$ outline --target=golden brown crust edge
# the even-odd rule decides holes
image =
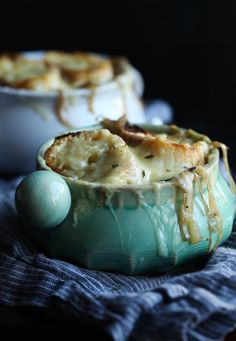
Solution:
[[[108,82],[112,79],[114,75],[112,62],[108,59],[97,56],[87,53],[76,52],[74,53],[48,52],[42,60],[36,61],[26,58],[19,54],[4,54],[0,55],[0,85],[6,86],[19,89],[20,88],[35,90],[62,90],[66,88],[76,88],[84,86],[97,86]],[[56,60],[65,55],[68,59],[75,60],[80,60],[88,65],[83,68],[76,68],[67,67],[67,65],[61,65]],[[36,72],[29,76],[23,77],[24,68],[23,67],[23,62],[33,66],[35,65]],[[17,72],[19,73],[20,67],[20,63],[22,63],[22,77],[14,77],[15,68],[18,68]],[[6,72],[7,68],[12,77],[8,77]],[[37,71],[41,68],[41,72]]]
[[[63,52],[50,52],[45,54],[44,60],[47,65],[56,66],[59,68],[63,76],[73,87],[77,87],[87,85],[99,85],[105,83],[109,81],[114,77],[112,62],[110,60],[97,56],[80,52],[69,53]],[[69,62],[73,62],[80,61],[88,65],[83,67],[85,68],[80,69],[75,67],[71,67],[66,64]]]
[[[207,160],[207,156],[209,151],[207,142],[202,141],[198,141],[192,144],[192,145],[184,143],[177,143],[169,139],[162,138],[161,136],[153,135],[149,132],[144,130],[140,127],[131,125],[126,122],[106,120],[105,128],[109,130],[113,134],[120,136],[126,143],[129,147],[136,147],[133,151],[136,155],[140,155],[142,159],[149,159],[156,162],[160,165],[161,164],[165,165],[165,168],[181,169],[185,170],[189,168],[201,165],[204,165]],[[56,155],[55,151],[57,147],[70,141],[76,136],[80,136],[81,132],[76,132],[60,136],[56,138],[53,144],[45,153],[44,157],[48,166],[57,172],[62,174],[66,169],[59,169],[55,164],[55,159],[52,154]],[[112,122],[114,123],[112,127]],[[98,140],[99,136],[97,136]]]

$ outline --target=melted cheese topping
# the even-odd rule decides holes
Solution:
[[[45,63],[50,66],[57,66],[59,69],[62,75],[66,80],[72,87],[78,87],[86,85],[99,85],[107,82],[111,80],[113,76],[113,67],[111,61],[99,56],[86,53],[78,52],[71,53],[59,52],[49,52],[45,54],[44,59]]]
[[[122,138],[116,135],[111,134],[107,129],[101,129],[103,130],[82,132],[73,136],[70,135],[55,141],[53,145],[46,153],[46,160],[52,169],[66,176],[70,176],[74,178],[92,182],[96,182],[110,184],[131,184],[135,183],[139,184],[143,183],[143,176],[138,165],[136,158]]]
[[[40,61],[29,60],[20,56],[13,59],[6,56],[0,57],[0,83],[13,87],[18,88],[34,89],[38,91],[43,90],[54,90],[67,88],[62,79],[58,70],[54,67],[48,68]]]
[[[204,164],[208,149],[208,144],[204,141],[200,141],[190,144],[190,139],[186,137],[187,143],[177,143],[178,137],[174,136],[169,137],[167,134],[152,135],[144,137],[139,144],[134,146],[127,144],[123,138],[117,135],[112,133],[107,129],[92,131],[87,131],[69,135],[58,138],[47,152],[46,157],[47,164],[61,174],[90,182],[107,183],[115,185],[134,184],[149,184],[157,181],[169,179],[189,168]]]
[[[44,58],[39,60],[32,60],[21,55],[0,55],[0,84],[16,88],[22,88],[35,90],[39,91],[44,90],[62,90],[70,88],[76,88],[84,86],[89,86],[100,85],[109,81],[113,78],[113,66],[111,60],[95,55],[87,53],[75,52],[76,53],[53,52],[45,53]]]

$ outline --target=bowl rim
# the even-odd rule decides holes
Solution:
[[[84,96],[82,97],[91,96],[96,90],[96,94],[106,92],[117,88],[120,84],[124,84],[129,82],[134,79],[133,83],[140,83],[135,85],[137,94],[141,97],[143,93],[144,89],[144,84],[143,78],[140,72],[133,66],[129,63],[128,69],[116,76],[110,81],[106,83],[96,86],[89,88],[65,89],[61,91],[57,90],[45,91],[40,91],[21,88],[15,88],[7,86],[0,86],[0,95],[3,94],[9,95],[30,97],[43,98],[57,98],[60,92],[64,97],[79,96]],[[29,51],[25,52],[23,51],[18,53],[30,58],[36,59],[42,58],[43,54],[48,51]],[[105,57],[109,57],[108,55],[98,54],[99,53],[87,52],[89,53]]]
[[[82,180],[76,179],[72,177],[65,176],[54,171],[47,165],[45,160],[44,155],[46,151],[53,143],[56,137],[64,135],[73,132],[81,131],[86,130],[94,130],[103,128],[101,124],[95,124],[73,129],[71,129],[45,141],[39,148],[36,154],[37,164],[38,169],[42,170],[46,170],[60,175],[67,183],[73,184],[77,186],[84,187],[92,189],[98,189],[106,191],[112,190],[113,191],[129,190],[136,191],[148,191],[153,190],[155,186],[159,188],[162,187],[176,187],[176,182],[174,177],[169,180],[165,180],[157,181],[152,183],[141,185],[132,184],[130,185],[120,185],[104,184],[96,182],[90,182]],[[216,175],[218,171],[219,161],[219,152],[217,148],[213,147],[209,153],[208,162],[203,166],[205,170],[209,173]],[[135,123],[140,127],[158,132],[168,131],[170,129],[170,125],[163,125],[143,124]],[[187,130],[182,128],[180,129]]]

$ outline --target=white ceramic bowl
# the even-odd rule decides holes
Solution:
[[[0,87],[0,173],[23,173],[31,171],[35,169],[35,155],[38,148],[45,140],[58,134],[71,127],[77,128],[96,123],[102,118],[106,117],[112,119],[117,119],[126,112],[130,122],[135,123],[140,123],[145,122],[144,110],[140,99],[143,93],[143,79],[139,72],[131,66],[126,70],[118,75],[111,81],[103,85],[97,87],[95,90],[82,88],[63,91],[63,95],[59,96],[58,92],[38,92],[33,90],[17,89],[6,87]],[[31,58],[38,59],[42,57],[43,52],[30,52],[25,55]]]

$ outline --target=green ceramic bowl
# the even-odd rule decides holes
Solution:
[[[222,222],[222,233],[219,240],[219,234],[209,227],[210,222],[206,214],[206,208],[203,204],[203,197],[208,202],[208,190],[206,185],[200,194],[198,186],[194,186],[193,208],[194,218],[198,225],[200,236],[200,241],[193,243],[189,238],[183,238],[179,225],[179,212],[184,198],[174,180],[161,181],[154,185],[115,187],[89,183],[62,176],[52,171],[45,163],[44,154],[47,148],[54,142],[53,138],[42,145],[37,156],[38,165],[41,170],[31,174],[20,184],[16,192],[16,203],[17,209],[24,223],[24,233],[48,252],[53,257],[68,260],[90,269],[114,271],[129,274],[139,274],[147,272],[162,272],[198,257],[205,256],[217,246],[225,241],[231,233],[235,211],[235,197],[225,179],[220,172],[218,149],[214,149],[210,152],[208,163],[204,166],[211,176],[213,183],[213,193]],[[152,126],[142,125],[146,128],[159,132],[168,130],[167,126]],[[85,129],[93,129],[99,126],[90,126]]]

